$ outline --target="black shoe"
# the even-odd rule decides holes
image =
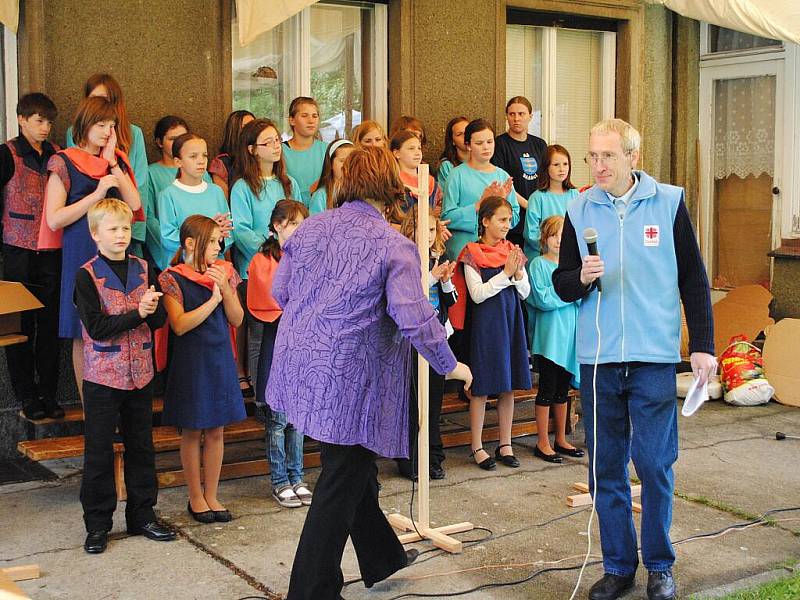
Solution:
[[[429,473],[430,479],[435,480],[441,480],[445,478],[445,470],[439,465],[435,465],[429,467]]]
[[[419,551],[413,548],[405,551],[406,559],[406,567],[412,564],[416,560],[419,555]],[[369,582],[365,580],[364,583],[365,588],[371,589],[377,581],[371,581]]]
[[[419,551],[413,548],[405,551],[407,561],[406,566],[411,565],[417,559],[419,555]]]
[[[193,519],[198,522],[205,524],[207,524],[215,522],[215,518],[214,511],[209,510],[201,512],[194,512],[189,501],[187,504],[187,510]]]
[[[23,413],[25,417],[30,420],[38,420],[46,418],[47,415],[40,399],[29,399],[23,402]]]
[[[511,444],[503,444],[498,446],[495,450],[495,457],[497,461],[509,467],[516,468],[520,466],[518,459],[513,454],[507,455],[502,455],[500,452],[500,448],[505,447],[511,447]]]
[[[676,587],[671,570],[660,572],[650,572],[648,576],[647,592],[648,600],[673,600],[676,596]]]
[[[212,511],[214,515],[214,522],[229,522],[233,520],[232,514],[226,509],[221,511]]]
[[[558,464],[563,462],[563,457],[556,453],[550,454],[546,454],[536,446],[534,448],[534,455],[539,458],[548,462]]]
[[[556,444],[553,447],[554,451],[562,455],[569,456],[575,458],[580,458],[585,455],[585,451],[578,448],[574,448],[570,449]]]
[[[142,535],[151,540],[158,541],[171,541],[176,539],[176,533],[164,525],[157,521],[153,521],[141,526],[128,528],[128,533],[132,535]]]
[[[418,481],[418,476],[416,468],[416,464],[411,461],[407,459],[399,459],[396,461],[398,469],[398,473],[403,477],[411,481]]]
[[[99,554],[104,552],[107,547],[108,531],[97,531],[95,532],[88,532],[84,545],[85,552],[92,554]]]
[[[40,397],[40,401],[48,417],[54,419],[62,419],[65,415],[65,411],[58,403],[54,397]]]
[[[485,460],[475,464],[484,470],[494,470],[496,467],[496,461],[489,454]],[[475,458],[476,452],[483,450],[482,447],[472,451],[470,454],[470,457]]]
[[[240,376],[239,378],[241,393],[244,398],[255,398],[255,392],[253,387],[251,381],[250,377],[246,376]],[[246,387],[241,388],[241,383],[246,383]]]
[[[615,600],[623,595],[628,591],[633,588],[636,574],[626,577],[605,573],[603,577],[592,585],[589,594],[589,600]]]

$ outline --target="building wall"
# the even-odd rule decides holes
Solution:
[[[168,3],[157,0],[131,0],[123,2],[107,0],[60,2],[40,0],[26,0],[22,5],[22,22],[20,32],[20,93],[36,90],[43,91],[52,97],[59,109],[59,116],[55,124],[53,140],[61,141],[79,103],[86,78],[96,72],[108,72],[118,79],[123,89],[130,120],[143,128],[151,160],[156,159],[156,150],[151,140],[154,123],[165,114],[176,114],[186,117],[194,129],[207,138],[212,152],[218,146],[222,125],[231,105],[231,3],[214,0],[174,0]]]
[[[427,149],[426,159],[433,164],[441,151],[446,123],[454,116],[464,115],[470,118],[484,117],[495,123],[498,107],[505,103],[505,3],[494,0],[459,0],[457,12],[453,7],[454,2],[436,2],[428,0],[395,0],[389,4],[389,124],[402,115],[415,115],[423,121],[430,142]],[[456,13],[468,18],[453,18]]]
[[[389,122],[404,114],[414,114],[425,122],[430,141],[425,158],[434,165],[442,146],[445,125],[452,116],[484,117],[504,131],[506,7],[617,19],[619,24],[617,47],[617,115],[629,120],[643,132],[643,167],[661,180],[685,186],[692,216],[696,197],[696,143],[698,132],[698,54],[699,24],[638,0],[391,0],[389,4]],[[110,71],[122,84],[131,121],[144,129],[151,160],[157,159],[151,139],[155,120],[170,112],[186,117],[197,131],[208,139],[212,153],[218,144],[224,119],[231,107],[231,19],[233,0],[128,0],[124,2],[105,0],[23,0],[18,41],[20,93],[41,89],[53,97],[60,109],[53,137],[60,142],[81,97],[84,80],[95,71]],[[22,433],[3,360],[0,369],[0,426],[0,456],[11,454]],[[77,400],[67,346],[62,351],[61,400]],[[790,281],[791,277],[776,269],[775,280]]]

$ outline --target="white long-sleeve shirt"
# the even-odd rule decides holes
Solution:
[[[499,293],[506,288],[510,286],[514,286],[521,299],[525,299],[530,293],[530,283],[528,277],[525,275],[519,280],[514,279],[514,277],[510,278],[502,271],[483,283],[480,273],[470,266],[465,264],[464,270],[467,287],[471,298],[474,303],[479,304]]]

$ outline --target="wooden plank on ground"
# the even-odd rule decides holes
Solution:
[[[0,572],[0,600],[29,600],[29,596],[22,591],[12,580],[1,571]]]
[[[573,484],[573,488],[577,491],[584,493],[589,493],[589,485],[585,483],[581,482],[577,482]],[[631,497],[641,497],[641,487],[640,483],[635,485],[631,485]]]
[[[5,567],[0,570],[7,577],[12,581],[21,581],[25,580],[36,579],[41,576],[41,571],[38,564],[31,564],[29,565],[24,565],[9,567]]]

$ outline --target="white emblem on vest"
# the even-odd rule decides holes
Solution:
[[[645,225],[643,231],[643,238],[645,247],[655,247],[659,246],[660,242],[660,236],[659,225]]]

